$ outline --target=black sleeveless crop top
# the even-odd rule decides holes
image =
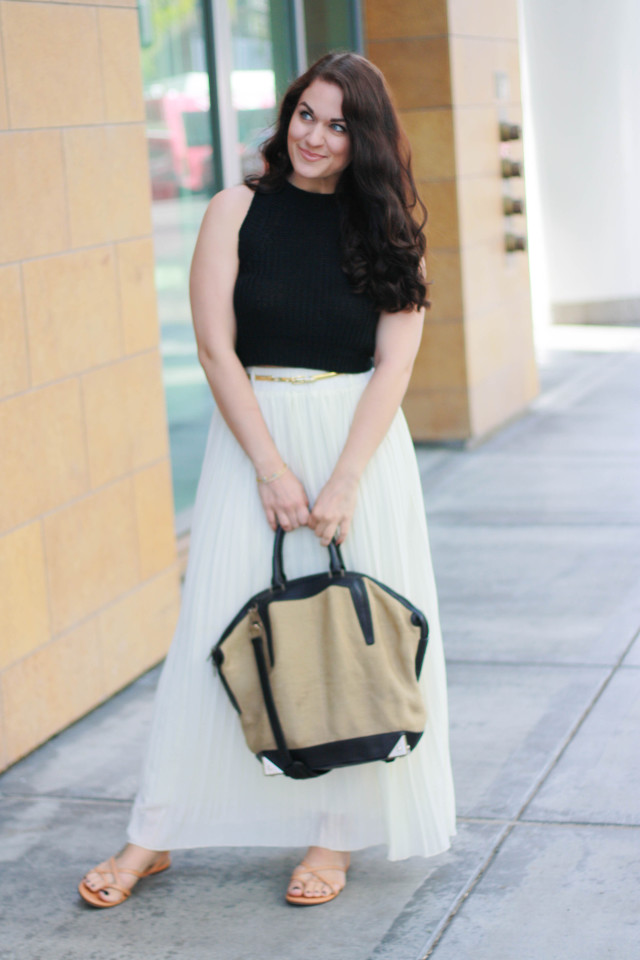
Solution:
[[[339,213],[339,202],[335,195],[314,193],[300,189],[287,182],[280,191],[273,193],[255,193],[239,234],[239,269],[234,291],[234,306],[237,328],[236,351],[244,366],[269,365],[309,368],[347,373],[363,372],[371,368],[379,310],[368,296],[354,293],[341,267]]]

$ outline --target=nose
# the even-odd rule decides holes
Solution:
[[[321,147],[323,143],[323,138],[321,125],[319,123],[313,125],[312,129],[308,131],[306,139],[310,148],[315,147]]]

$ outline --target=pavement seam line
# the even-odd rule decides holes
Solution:
[[[636,830],[640,829],[640,823],[624,823],[612,821],[566,820],[568,821],[552,820],[541,820],[533,818],[521,818],[517,823],[541,826],[546,826],[551,828],[580,827],[611,829],[623,829]]]
[[[0,801],[7,800],[28,800],[33,801],[42,799],[53,800],[58,800],[73,803],[117,804],[132,804],[132,798],[105,798],[62,795],[53,793],[14,794],[4,793],[0,793]]]
[[[576,722],[572,725],[559,749],[548,762],[526,795],[525,799],[516,815],[499,836],[490,853],[464,892],[457,896],[449,913],[445,916],[419,956],[415,960],[427,960],[431,956],[464,902],[473,891],[484,874],[495,859],[502,846],[517,824],[528,822],[522,819],[523,814],[563,755],[581,727],[596,705],[633,645],[640,635],[640,627],[632,637],[614,665],[602,682]],[[553,821],[539,821],[549,823]]]
[[[471,880],[455,899],[452,907],[448,914],[444,917],[425,946],[415,960],[427,960],[431,956],[465,901],[471,894],[486,872],[494,861],[500,849],[515,827],[518,821],[512,820],[504,829],[491,850]]]
[[[447,657],[447,665],[496,666],[535,668],[565,668],[573,670],[577,667],[598,670],[604,670],[613,668],[614,664],[596,662],[592,663],[544,660],[536,661],[497,659],[482,659]]]
[[[602,682],[578,719],[573,725],[566,736],[562,745],[559,750],[546,766],[546,771],[541,774],[515,819],[520,820],[526,808],[530,804],[560,760],[609,685],[614,676],[619,670],[625,658],[640,635],[640,627],[635,632]]]
[[[534,824],[538,826],[561,827],[602,827],[640,829],[640,823],[625,823],[614,821],[564,820],[544,820],[533,818],[522,817],[516,822],[520,824]],[[456,820],[460,823],[494,824],[495,825],[511,823],[512,821],[503,818],[477,817],[465,817],[459,816]]]
[[[568,731],[559,748],[545,765],[526,794],[515,817],[509,821],[497,839],[488,855],[473,876],[463,887],[454,899],[450,908],[426,943],[415,960],[427,960],[431,956],[464,902],[468,898],[493,862],[502,846],[517,824],[529,822],[521,818],[524,812],[559,761],[607,687],[640,634],[640,627],[633,635],[581,714]],[[375,950],[368,960],[375,960]],[[543,823],[556,824],[552,821],[539,821]],[[392,926],[398,921],[397,917]]]
[[[513,828],[514,824],[510,821],[504,825],[503,830],[499,836],[495,846],[489,851],[488,855],[472,875],[470,879],[464,882],[452,901],[451,906],[447,909],[443,918],[425,944],[420,950],[415,960],[425,960],[429,957],[432,950],[437,944],[449,923],[458,911],[460,906],[490,862],[499,843]],[[400,913],[381,938],[367,960],[376,960],[381,946],[388,937],[409,904],[427,883],[431,881],[432,877],[428,876],[413,893]]]
[[[603,514],[597,515],[593,513],[557,514],[550,518],[548,514],[540,515],[532,511],[527,515],[515,512],[510,516],[508,511],[496,512],[485,510],[481,513],[477,510],[467,514],[461,511],[451,510],[440,510],[436,509],[431,511],[430,530],[439,526],[444,529],[457,528],[485,528],[490,530],[510,528],[549,527],[557,528],[568,527],[595,528],[608,527],[630,529],[640,526],[640,521],[623,517],[610,516]]]

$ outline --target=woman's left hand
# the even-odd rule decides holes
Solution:
[[[320,539],[323,546],[328,546],[338,530],[336,538],[338,544],[343,543],[347,535],[356,505],[358,486],[357,477],[343,476],[331,476],[320,492],[309,515],[308,525]]]

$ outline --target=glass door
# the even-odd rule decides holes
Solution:
[[[301,0],[305,24],[306,50],[307,61],[310,65],[329,51],[362,51],[362,38],[360,6],[355,0],[346,0],[340,3],[333,0]]]
[[[329,49],[360,49],[358,7],[352,0],[138,0],[144,93],[151,182],[156,275],[177,529],[179,534],[188,529],[213,403],[209,387],[198,362],[188,295],[189,269],[199,227],[209,199],[217,189],[239,183],[246,174],[262,171],[259,147],[272,129],[280,97],[293,77]]]
[[[258,148],[272,130],[279,100],[296,73],[295,35],[293,28],[290,3],[286,0],[228,0],[229,22],[231,43],[230,88],[233,117],[233,134],[239,179],[251,173],[262,172],[263,166]]]
[[[163,370],[168,415],[175,508],[178,518],[192,506],[212,407],[211,394],[199,364],[191,319],[188,290],[190,264],[199,226],[209,199],[218,188],[212,130],[211,104],[203,11],[200,0],[175,3],[146,0],[139,5],[142,71],[151,186],[153,234]]]

